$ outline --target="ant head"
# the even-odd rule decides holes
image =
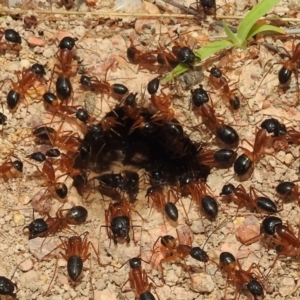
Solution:
[[[88,214],[87,210],[84,207],[80,206],[73,206],[68,212],[66,216],[72,224],[78,225],[82,224],[86,221]]]
[[[220,194],[220,196],[227,195],[233,194],[231,193],[234,191],[235,187],[233,184],[227,184],[225,185],[224,185]]]
[[[36,219],[27,226],[24,227],[23,230],[26,229],[28,229],[29,233],[29,240],[33,239],[41,235],[46,232],[49,228],[47,224],[43,218],[39,218],[37,219]]]
[[[34,63],[31,67],[34,71],[36,75],[40,75],[41,76],[46,75],[45,69],[44,66],[38,63]]]
[[[137,269],[141,268],[141,263],[142,259],[138,257],[134,257],[136,258],[133,258],[129,260],[129,264],[131,269]]]
[[[277,225],[282,225],[282,221],[280,218],[273,216],[268,216],[270,217],[266,217],[263,221],[260,228],[260,232],[261,234],[274,235],[275,233],[275,229]]]
[[[207,254],[204,250],[199,247],[193,247],[191,250],[190,255],[195,259],[202,262],[207,263],[209,260],[209,258]]]
[[[161,237],[161,244],[165,247],[169,249],[174,249],[176,246],[176,240],[173,236],[169,235],[164,235],[166,236]]]
[[[17,44],[21,44],[21,37],[18,32],[17,32],[13,29],[6,29],[4,32],[5,39],[10,42],[13,43]]]
[[[63,38],[59,43],[58,47],[61,49],[65,49],[72,50],[74,48],[75,44],[78,39],[76,38],[74,38],[67,36]]]
[[[23,172],[23,163],[19,160],[15,160],[13,163],[13,164],[15,168],[16,169],[20,172]]]
[[[233,254],[232,254],[229,252],[222,252],[219,257],[220,266],[225,268],[234,269],[236,264],[236,259]]]
[[[57,195],[60,199],[64,199],[67,195],[68,194],[68,190],[67,186],[63,183],[56,183],[55,186],[55,191]]]

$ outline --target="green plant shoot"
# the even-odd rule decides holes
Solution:
[[[248,40],[259,33],[272,31],[283,35],[285,31],[278,27],[272,25],[262,24],[256,24],[259,19],[280,2],[280,0],[261,0],[257,5],[253,7],[251,11],[246,15],[239,25],[238,29],[236,34],[231,31],[227,24],[223,21],[224,30],[228,38],[227,39],[215,41],[206,45],[199,49],[195,51],[195,55],[200,59],[203,60],[220,51],[226,49],[232,48],[232,47],[245,49],[247,46]],[[189,69],[185,64],[180,64],[162,80],[164,84],[175,78]]]

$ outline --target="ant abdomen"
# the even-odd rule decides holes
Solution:
[[[167,202],[169,203],[166,203],[165,208],[165,212],[167,215],[171,220],[176,222],[178,219],[178,210],[175,204],[171,202]]]
[[[83,261],[81,257],[76,255],[71,255],[73,256],[70,256],[67,262],[67,269],[69,277],[75,282],[79,277],[82,272],[83,268]]]

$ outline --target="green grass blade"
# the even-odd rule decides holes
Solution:
[[[195,54],[202,59],[202,60],[207,58],[208,57],[209,57],[217,52],[229,47],[233,47],[234,46],[232,42],[227,40],[219,40],[206,45],[195,51]]]
[[[237,36],[237,37],[241,45],[245,41],[251,29],[256,22],[271,9],[281,1],[282,0],[261,0],[256,6],[252,8],[252,9],[245,17],[240,24],[238,29]]]
[[[238,45],[238,40],[236,36],[230,29],[227,25],[223,19],[223,24],[224,30],[229,39],[231,40],[233,44]]]
[[[182,64],[180,64],[177,66],[160,81],[162,82],[160,83],[165,84],[169,82],[177,77],[181,74],[185,72],[189,69],[186,65]]]
[[[285,34],[285,31],[282,29],[278,27],[270,25],[264,24],[257,24],[259,25],[254,25],[249,32],[247,38],[248,39],[258,34],[263,32],[270,31],[275,32],[281,34]]]

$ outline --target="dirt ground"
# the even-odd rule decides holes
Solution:
[[[0,275],[10,278],[19,264],[12,281],[17,284],[17,299],[134,299],[135,295],[127,281],[129,270],[128,259],[140,255],[146,261],[150,261],[153,246],[159,237],[167,234],[184,237],[192,236],[194,246],[204,246],[211,260],[218,262],[220,252],[229,251],[241,260],[243,269],[247,269],[254,261],[266,276],[264,286],[267,291],[264,299],[300,299],[299,262],[297,258],[280,257],[270,272],[270,267],[277,255],[273,249],[267,250],[260,241],[243,247],[236,237],[259,234],[259,227],[264,215],[240,208],[238,212],[235,204],[222,201],[219,195],[225,183],[242,184],[249,192],[249,186],[253,186],[281,205],[275,188],[279,182],[299,180],[299,146],[291,146],[288,152],[281,151],[274,156],[263,156],[257,163],[250,179],[242,183],[234,177],[233,169],[212,170],[207,183],[219,202],[219,214],[216,222],[210,222],[200,214],[197,207],[188,198],[181,199],[192,225],[187,227],[183,206],[179,203],[180,216],[177,224],[163,219],[161,213],[149,208],[145,196],[147,185],[142,183],[135,208],[145,219],[145,223],[137,214],[132,213],[135,235],[138,240],[137,244],[113,246],[106,235],[104,210],[110,204],[109,199],[103,200],[99,193],[91,190],[84,198],[79,196],[69,177],[65,180],[70,190],[63,208],[69,208],[76,204],[85,206],[88,211],[88,220],[85,224],[47,239],[37,238],[29,241],[23,228],[33,220],[32,203],[28,204],[36,194],[43,195],[45,182],[34,166],[25,157],[35,151],[43,151],[47,148],[35,144],[31,129],[41,124],[51,124],[58,129],[61,123],[61,118],[46,112],[40,95],[33,102],[30,98],[22,100],[15,113],[9,111],[5,100],[12,83],[7,80],[1,88],[1,108],[7,117],[7,125],[3,126],[0,136],[1,141],[0,156],[2,162],[9,158],[19,157],[24,163],[23,175],[14,174],[7,181],[3,178],[0,190],[0,260]],[[23,37],[22,49],[18,54],[8,51],[0,55],[1,69],[0,80],[10,79],[17,80],[14,72],[38,62],[46,67],[46,80],[50,81],[58,43],[61,38],[69,35],[78,38],[76,54],[79,58],[81,71],[104,80],[106,74],[110,83],[122,83],[149,102],[145,88],[148,82],[157,75],[127,62],[126,51],[131,42],[145,52],[172,45],[171,40],[176,38],[176,32],[183,36],[190,47],[197,49],[215,37],[223,34],[222,28],[214,26],[211,17],[202,22],[189,18],[170,16],[183,12],[159,0],[155,3],[134,1],[121,2],[88,0],[85,4],[78,0],[70,11],[83,11],[86,15],[48,14],[35,14],[38,24],[30,29],[24,29],[23,16],[1,14],[0,29],[14,28]],[[210,93],[217,115],[237,130],[243,147],[251,149],[245,140],[253,144],[257,126],[265,119],[272,116],[288,126],[300,131],[299,92],[294,74],[287,92],[283,92],[278,85],[278,73],[282,57],[261,45],[265,41],[277,47],[283,47],[289,51],[300,41],[296,36],[269,36],[260,38],[245,50],[232,50],[217,56],[202,68],[188,71],[183,77],[176,79],[169,89],[177,95],[172,106],[176,109],[176,118],[186,125],[186,130],[192,140],[205,142],[210,149],[218,149],[215,139],[201,124],[201,118],[191,110],[190,91],[201,83]],[[158,255],[153,263],[143,265],[154,287],[152,291],[157,299],[197,300],[204,299],[224,299],[226,278],[211,261],[206,266],[190,258],[186,259],[187,268],[182,260],[163,264],[166,284],[162,282]],[[57,261],[54,255],[40,260],[60,243],[59,236],[79,235],[85,231],[89,232],[88,238],[99,251],[100,260],[108,267],[99,267],[92,249],[91,256],[84,264],[84,271],[78,283],[74,284],[68,278],[65,261],[60,255]],[[233,114],[217,92],[208,85],[208,70],[214,63],[227,75],[231,89],[239,89],[243,96],[241,108]],[[74,91],[74,105],[83,105],[99,119],[118,103],[112,97],[101,103],[99,95],[81,89],[78,82],[81,75],[77,74],[72,80]],[[230,1],[217,0],[218,15],[234,15],[241,16],[254,4],[256,0]],[[278,215],[284,222],[288,221],[297,234],[300,222],[298,201],[285,203]],[[278,16],[299,17],[300,7],[295,0],[285,0],[272,11]],[[47,1],[25,1],[17,7],[29,7],[34,10],[51,9]],[[82,136],[82,128],[76,123],[70,123],[67,119],[63,124],[64,130],[76,131]],[[45,204],[51,205],[50,215],[54,216],[61,204],[56,198]],[[133,5],[127,17],[109,16],[115,12],[123,11],[129,3]],[[154,17],[130,16],[133,12],[144,14],[160,14],[164,9],[168,16]],[[234,299],[236,287],[228,285],[226,299]],[[107,12],[107,17],[97,17],[89,12]],[[35,92],[41,95],[49,86],[37,88]],[[242,292],[239,299],[253,299],[248,295]],[[189,7],[191,1],[176,1]],[[297,27],[297,23],[285,24],[288,28]],[[198,125],[203,130],[191,131],[192,127]],[[229,21],[230,25],[236,27],[239,21]],[[52,3],[52,9],[58,9],[59,3]],[[38,201],[34,208],[42,208]],[[47,291],[50,283],[50,288],[46,296],[42,295]],[[35,211],[34,218],[40,217]],[[26,15],[31,16],[30,10]]]

